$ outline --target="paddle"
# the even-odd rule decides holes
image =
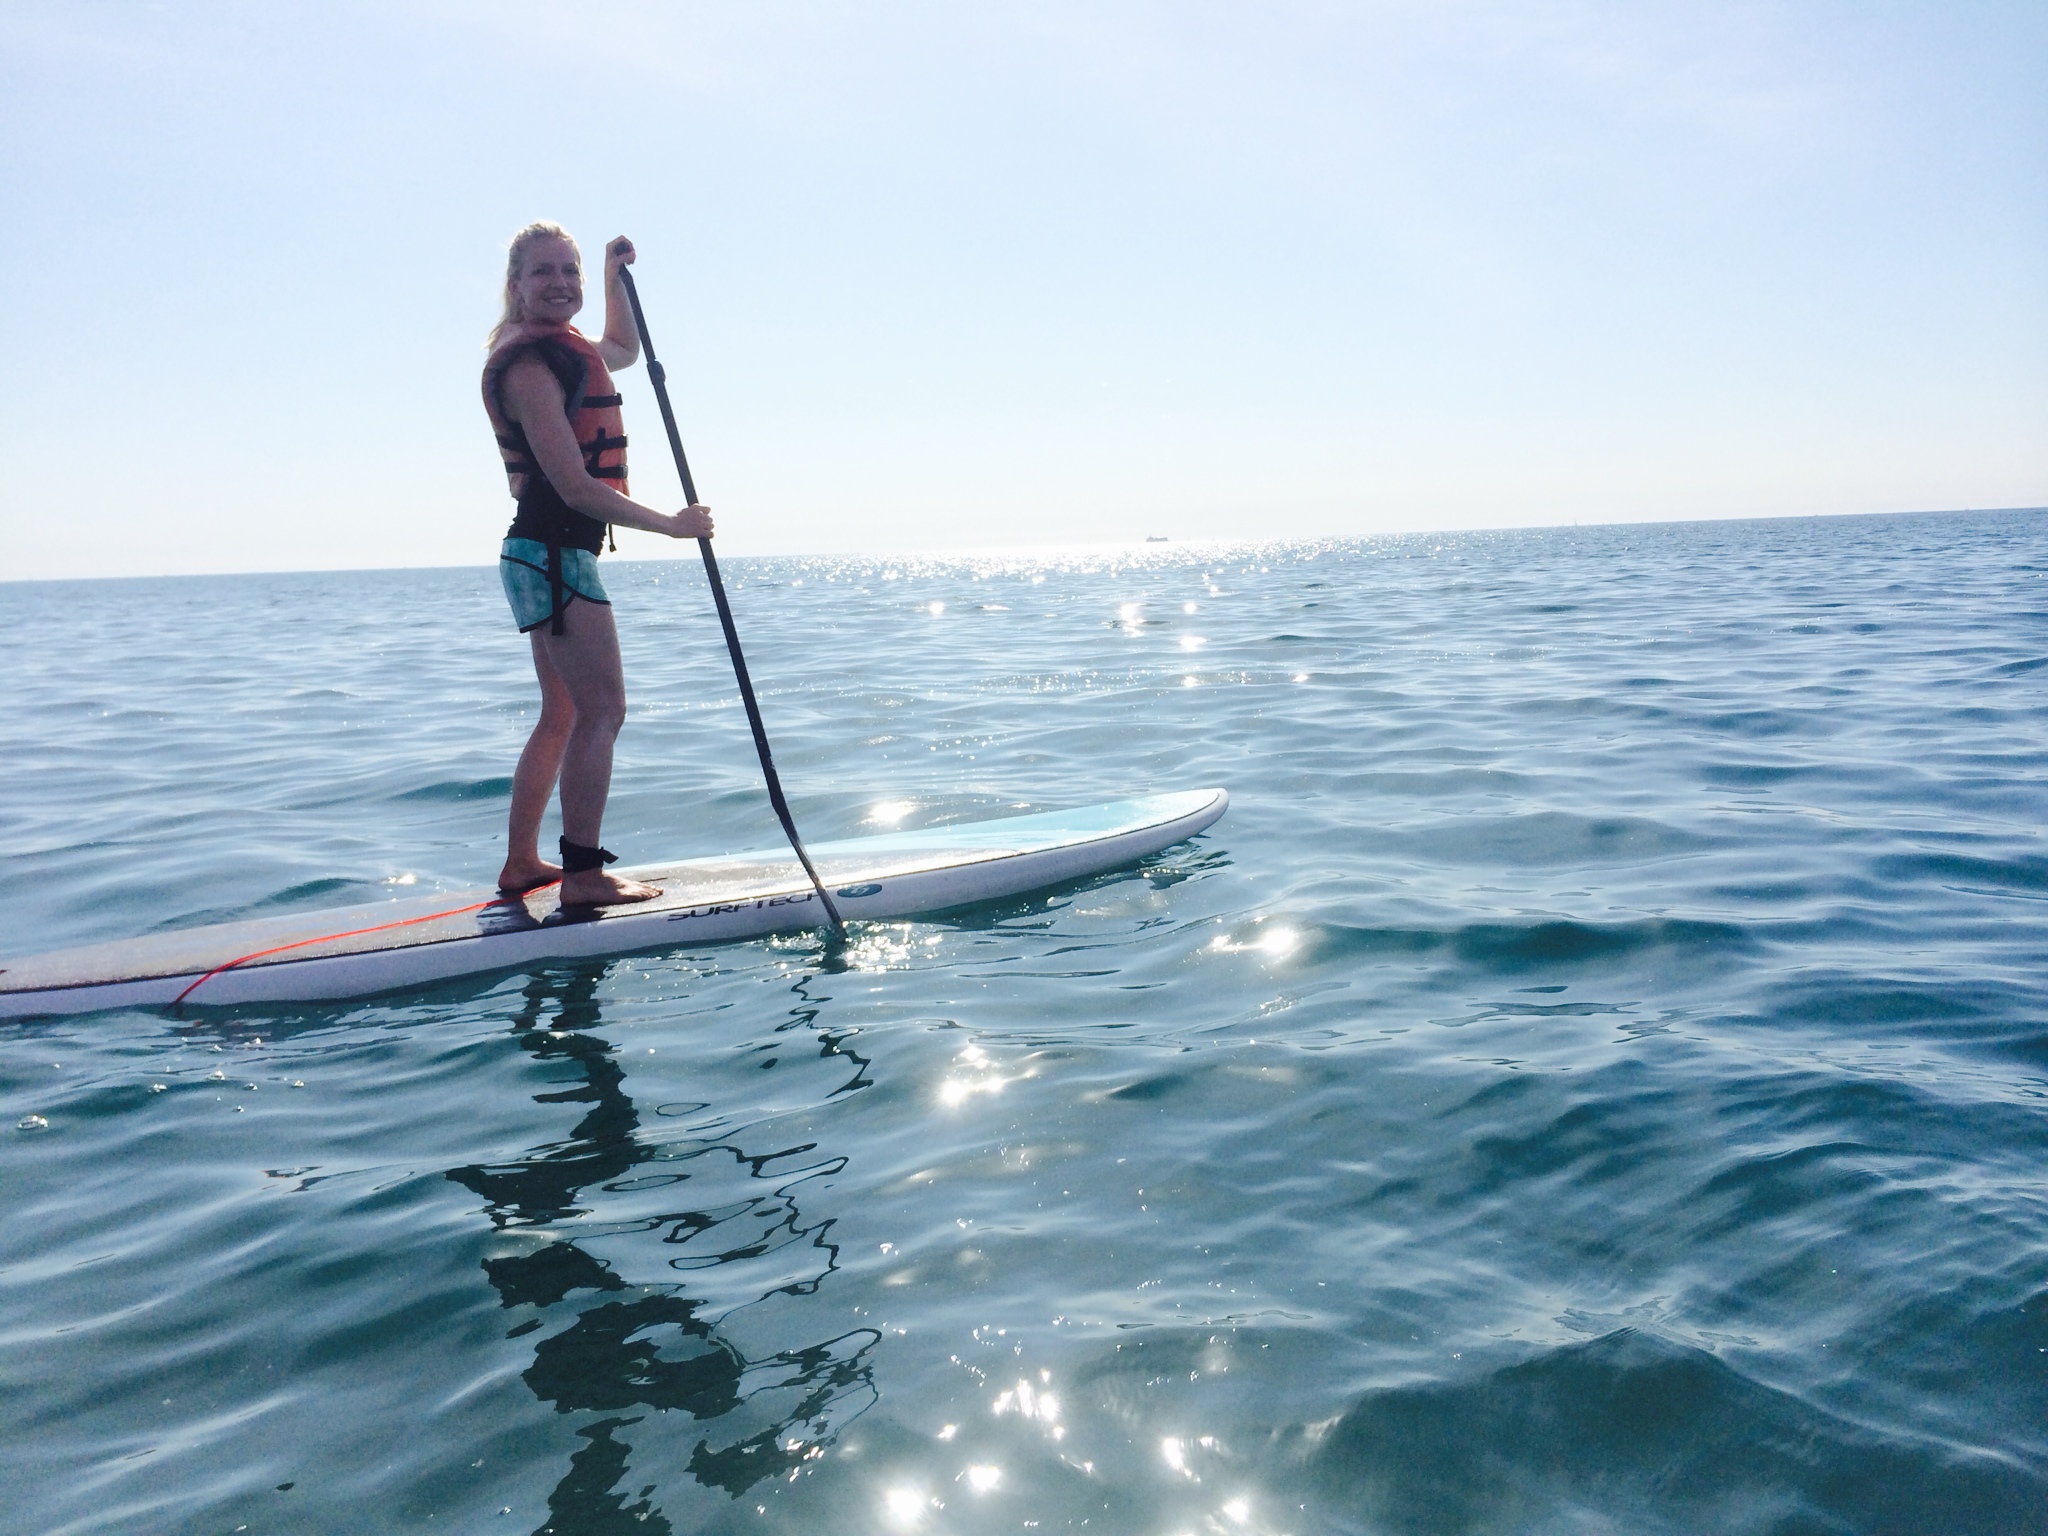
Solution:
[[[791,845],[818,894],[835,939],[845,940],[845,927],[801,841],[780,784],[765,729],[710,539],[699,537],[699,547],[766,782],[769,798]],[[620,270],[687,504],[697,504],[697,495],[665,383],[665,369],[656,356],[632,274],[626,266]]]

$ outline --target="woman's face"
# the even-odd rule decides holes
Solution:
[[[526,320],[544,323],[567,323],[584,306],[581,267],[574,247],[564,240],[547,236],[529,245],[513,285]]]

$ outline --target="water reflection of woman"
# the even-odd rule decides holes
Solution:
[[[840,1262],[833,1215],[803,1217],[794,1188],[845,1161],[815,1152],[809,1143],[755,1154],[721,1138],[688,1142],[645,1135],[617,1045],[603,1037],[597,969],[529,980],[511,1024],[522,1049],[549,1069],[541,1104],[583,1107],[574,1129],[506,1162],[452,1168],[446,1177],[481,1196],[493,1225],[546,1239],[482,1261],[504,1307],[532,1313],[509,1337],[545,1328],[523,1379],[538,1399],[560,1414],[599,1415],[574,1430],[586,1443],[548,1500],[557,1530],[672,1529],[652,1500],[659,1483],[627,1476],[637,1441],[646,1465],[676,1468],[700,1485],[735,1497],[765,1480],[785,1476],[876,1400],[872,1356],[881,1334],[868,1325],[812,1336],[813,1322],[830,1325],[837,1309],[788,1313],[799,1335],[787,1348],[742,1354],[679,1272],[701,1278],[781,1252],[762,1300],[815,1295]],[[853,1068],[847,1084],[863,1084],[868,1061],[829,1033],[818,1056]],[[656,1214],[638,1203],[657,1179],[676,1192],[676,1204]],[[607,1208],[620,1193],[635,1207],[622,1221],[606,1220]],[[582,1246],[596,1239],[627,1273]],[[796,1017],[809,1024],[817,1009],[806,1000]]]
[[[659,888],[605,872],[613,856],[599,845],[616,737],[626,715],[622,665],[611,607],[596,567],[609,525],[622,525],[680,538],[709,536],[714,529],[708,508],[694,504],[674,513],[662,513],[628,498],[620,401],[608,371],[636,363],[640,349],[619,272],[635,255],[626,237],[611,240],[605,252],[606,325],[594,343],[570,323],[584,304],[580,251],[565,229],[542,221],[519,231],[509,248],[503,314],[490,339],[482,390],[518,508],[501,550],[500,574],[519,629],[528,635],[542,696],[541,712],[514,773],[509,823],[509,851],[497,882],[503,891],[525,891],[560,879],[563,904],[603,905],[646,900]],[[562,826],[560,866],[538,854],[539,822],[559,780]]]

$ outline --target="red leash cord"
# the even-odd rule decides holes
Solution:
[[[202,975],[180,993],[171,1006],[179,1006],[204,983],[223,973],[252,961],[299,948],[436,921],[448,917],[478,911],[511,898],[501,895],[484,902],[355,930],[309,938],[251,953],[226,962]],[[521,897],[551,887],[560,881],[550,881],[517,894]]]

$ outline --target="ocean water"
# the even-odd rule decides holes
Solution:
[[[1322,544],[936,560],[731,560],[727,576],[799,823],[817,839],[1220,783],[1234,809],[1202,839],[1079,888],[857,933],[843,952],[811,936],[559,966],[340,1005],[106,1015],[0,1025],[0,1525],[21,1532],[907,1533],[2048,1532],[2048,513],[1551,529]],[[0,955],[488,880],[533,686],[489,569],[0,586],[11,656],[0,790]],[[605,839],[630,862],[776,841],[700,575],[682,562],[611,565],[633,699]]]

